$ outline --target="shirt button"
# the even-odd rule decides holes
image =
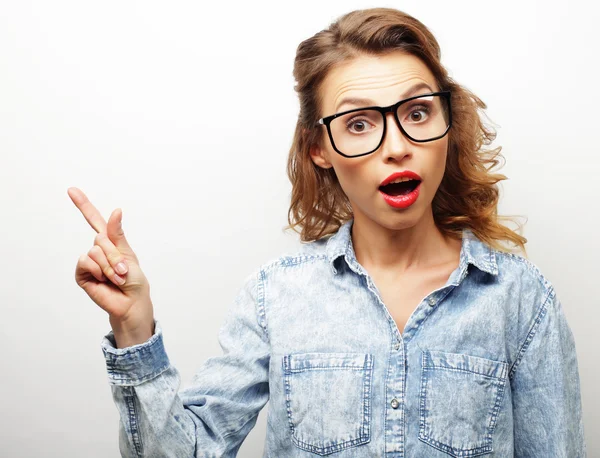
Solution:
[[[428,302],[430,306],[434,306],[436,302],[436,300],[432,297],[430,298],[429,298]]]
[[[399,403],[397,399],[395,397],[391,402],[391,404],[392,408],[397,409],[399,405]]]
[[[397,352],[400,348],[400,342],[398,342],[394,345],[394,348]]]

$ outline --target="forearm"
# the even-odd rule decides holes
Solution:
[[[120,415],[119,442],[122,456],[139,458],[144,457],[231,457],[255,423],[258,412],[268,400],[268,391],[262,386],[252,387],[251,382],[256,379],[258,369],[248,370],[241,368],[233,374],[224,371],[236,363],[229,357],[214,358],[206,363],[197,374],[195,385],[180,392],[180,374],[170,362],[164,349],[160,325],[156,323],[156,332],[147,342],[130,348],[116,349],[110,344],[113,337],[110,333],[103,342],[103,346],[113,398]],[[236,358],[240,363],[245,364],[245,360]]]
[[[109,334],[103,342],[103,346],[113,398],[120,416],[119,444],[122,456],[139,458],[151,456],[172,457],[193,457],[195,448],[195,428],[193,420],[185,410],[178,394],[180,379],[178,371],[172,367],[164,349],[161,332],[153,333],[150,339],[137,346],[118,349],[113,347],[114,335]]]
[[[196,454],[196,441],[195,424],[188,412],[184,408],[181,400],[177,394],[180,382],[179,373],[172,366],[154,378],[135,386],[111,385],[113,399],[120,415],[119,430],[119,447],[123,457],[139,458],[144,457],[191,457],[204,456]]]

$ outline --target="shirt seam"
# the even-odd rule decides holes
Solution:
[[[537,279],[542,285],[544,288],[549,290],[553,288],[553,287],[549,279],[543,274],[538,266],[528,259],[520,255],[514,253],[508,252],[497,252],[501,255],[505,255],[519,262],[524,264],[530,272],[534,273]]]
[[[136,457],[143,457],[143,446],[139,430],[138,419],[138,408],[136,405],[136,395],[135,390],[131,387],[126,387],[124,391],[124,399],[126,403],[131,437],[135,449]]]
[[[509,379],[512,380],[518,367],[524,356],[526,351],[529,347],[540,326],[542,321],[546,315],[548,310],[548,302],[554,295],[554,289],[552,286],[547,290],[545,298],[539,308],[525,339],[522,344],[512,365],[509,371]]]
[[[277,267],[288,267],[295,266],[304,262],[308,262],[316,260],[327,260],[328,258],[326,254],[299,254],[301,255],[287,256],[283,256],[262,266],[261,270],[265,272],[265,274]]]
[[[266,277],[268,273],[278,267],[289,267],[298,265],[307,262],[318,260],[328,260],[327,255],[323,254],[318,254],[314,255],[301,255],[281,257],[262,266],[259,270],[257,276],[257,287],[256,304],[257,322],[265,334],[268,342],[269,341],[268,320],[266,310],[266,298],[265,289]]]
[[[269,336],[265,304],[265,298],[264,287],[266,272],[261,268],[258,274],[256,308],[257,320],[264,332],[268,342],[269,342]]]

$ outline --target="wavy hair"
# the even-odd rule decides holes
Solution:
[[[509,241],[526,253],[525,245],[527,239],[499,222],[504,219],[515,222],[513,217],[497,215],[497,208],[499,197],[498,182],[508,178],[504,175],[490,172],[499,162],[501,147],[486,149],[496,137],[495,129],[483,123],[479,113],[488,106],[473,93],[453,80],[440,62],[441,52],[437,40],[425,25],[410,15],[392,8],[372,8],[352,11],[340,17],[327,28],[300,43],[297,49],[293,72],[296,83],[294,88],[299,97],[300,109],[287,164],[287,173],[292,185],[291,199],[286,230],[292,229],[299,233],[302,242],[310,242],[335,233],[342,224],[353,217],[352,208],[332,168],[324,169],[312,162],[309,152],[312,145],[324,146],[325,137],[316,125],[322,104],[319,89],[329,70],[335,66],[362,55],[383,55],[390,52],[401,51],[412,54],[422,60],[433,74],[440,91],[450,90],[453,125],[449,132],[447,161],[443,179],[432,202],[434,222],[444,235],[460,240],[463,228],[469,228],[478,238],[497,250],[510,252],[515,250],[502,245],[499,241]],[[523,225],[516,222],[520,232]]]

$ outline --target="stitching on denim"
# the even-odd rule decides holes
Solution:
[[[267,324],[265,304],[265,296],[264,292],[265,274],[262,268],[259,272],[257,282],[257,305],[256,303],[258,319],[259,324],[265,333],[268,341],[269,337]]]
[[[453,292],[457,285],[451,284],[443,287],[441,294],[436,301],[436,306],[432,307],[430,306],[427,312],[416,328],[411,328],[403,335],[403,339],[405,343],[409,343],[415,339],[418,334],[424,326],[427,322],[429,318],[434,312],[434,310],[439,309],[439,305],[447,296]]]
[[[390,432],[388,430],[388,414],[389,397],[388,395],[389,391],[388,387],[391,386],[391,380],[393,377],[393,371],[391,365],[392,354],[389,350],[385,368],[389,368],[386,372],[385,386],[386,388],[384,396],[386,401],[385,404],[386,408],[382,409],[382,419],[384,435],[384,441],[386,444],[390,442],[387,437],[390,436]],[[392,336],[392,341],[396,340],[394,335],[393,328],[390,327],[390,331]],[[405,409],[405,405],[403,402],[402,409]],[[389,321],[391,317],[389,317],[388,320]],[[405,374],[405,380],[407,375]],[[403,420],[405,425],[405,420]],[[393,321],[393,317],[391,320]]]
[[[485,242],[481,240],[475,235],[471,229],[467,228],[463,232],[465,243],[465,250],[467,254],[467,257],[471,264],[478,266],[479,262],[484,268],[482,270],[491,275],[497,275],[499,272],[496,254],[497,250],[490,246]],[[483,246],[488,255],[487,258],[481,257],[477,259],[471,255],[471,245],[475,243]]]
[[[492,447],[489,445],[468,449],[457,449],[449,446],[445,444],[439,442],[425,435],[419,434],[419,439],[424,442],[433,447],[450,455],[454,457],[466,457],[475,456],[483,453],[492,451]]]
[[[498,416],[502,402],[504,397],[506,382],[507,378],[505,373],[505,377],[501,379],[499,385],[499,390],[496,398],[496,402],[492,411],[492,418],[489,425],[488,430],[488,442],[492,445],[492,438]]]
[[[317,254],[315,255],[305,255],[287,256],[283,256],[275,260],[261,266],[261,271],[262,270],[266,273],[272,270],[277,267],[292,267],[301,264],[305,262],[311,262],[317,260],[327,260],[327,255],[323,254]]]
[[[533,323],[529,331],[509,371],[509,378],[511,381],[514,377],[514,374],[532,340],[536,334],[542,320],[545,316],[548,310],[547,303],[554,295],[554,290],[552,286],[548,291],[546,296],[541,306],[538,311]]]
[[[152,379],[159,376],[169,368],[169,363],[148,374],[142,377],[138,377],[127,375],[119,374],[112,370],[108,370],[111,380],[115,385],[123,385],[128,386],[125,384],[138,384]]]
[[[502,380],[502,377],[499,377],[478,372],[467,369],[458,368],[445,366],[436,365],[432,365],[422,369],[427,370],[443,370],[457,372],[471,373],[474,374],[491,379]]]
[[[336,365],[334,366],[311,366],[293,369],[289,369],[290,373],[297,373],[313,371],[332,370],[351,370],[360,371],[364,370],[364,365],[359,366],[353,365],[346,365],[348,366],[340,365]]]
[[[423,351],[421,358],[422,362],[421,367],[421,384],[420,388],[419,409],[419,438],[424,433],[426,425],[425,414],[426,407],[425,402],[427,390],[427,375],[425,372],[426,363],[428,354]]]
[[[282,362],[284,379],[284,388],[286,400],[286,408],[288,420],[289,425],[292,436],[294,435],[295,429],[292,419],[291,410],[291,391],[289,377],[290,377],[289,370],[289,360],[287,355],[284,355]]]
[[[545,277],[537,265],[536,265],[528,259],[520,255],[514,253],[508,252],[501,252],[501,254],[511,258],[519,262],[524,264],[528,270],[535,275],[537,279],[542,285],[546,290],[551,289],[552,285],[548,278]]]
[[[337,444],[324,447],[320,447],[310,444],[304,442],[300,440],[294,436],[292,436],[292,440],[299,448],[321,455],[326,455],[343,450],[350,447],[364,444],[370,441],[370,438],[359,437],[359,438],[336,443]]]
[[[489,257],[490,269],[491,270],[497,275],[499,271],[496,258],[496,251],[498,251],[494,249],[490,249],[489,253]]]
[[[371,354],[367,354],[365,358],[365,362],[364,366],[365,374],[364,395],[363,399],[364,403],[363,416],[363,423],[360,429],[363,431],[359,433],[359,437],[363,438],[362,437],[370,439],[370,422],[369,422],[371,406],[370,404],[372,383],[373,361],[373,357]]]
[[[291,399],[290,376],[296,371],[291,369],[290,355],[284,355],[282,361],[283,374],[286,399],[286,406],[288,421],[290,427],[292,442],[298,447],[307,451],[321,455],[326,455],[335,452],[340,451],[352,446],[361,445],[370,441],[370,425],[369,421],[370,413],[370,404],[369,402],[371,390],[373,365],[373,358],[371,354],[366,354],[364,363],[360,368],[364,374],[362,395],[363,403],[363,416],[361,424],[356,432],[356,438],[336,443],[325,447],[321,447],[307,443],[297,438],[295,434],[296,430],[293,423],[291,409]],[[354,367],[333,367],[330,369],[354,369]]]
[[[134,446],[136,455],[140,458],[143,456],[143,449],[140,435],[139,434],[138,426],[137,411],[135,403],[135,391],[132,387],[126,390],[125,388],[124,397],[128,411],[128,417],[129,421],[130,431],[132,442]]]
[[[467,457],[486,452],[492,451],[492,439],[500,407],[504,396],[506,381],[506,371],[503,371],[504,377],[498,377],[490,376],[475,372],[442,366],[435,366],[432,361],[428,352],[422,351],[421,386],[419,408],[419,433],[418,438],[423,442],[439,450],[456,457]],[[457,449],[431,438],[426,432],[425,409],[426,411],[425,401],[427,393],[427,382],[430,380],[427,371],[433,369],[455,370],[459,372],[473,373],[482,376],[495,380],[496,394],[490,420],[485,437],[486,444],[468,449]],[[498,363],[506,365],[506,363],[498,362]]]
[[[435,350],[428,350],[427,354],[430,360],[425,367],[430,368],[436,368],[460,371],[469,372],[491,378],[495,378],[501,380],[506,377],[508,364],[507,362],[503,361],[492,360],[488,358],[484,358],[480,356],[469,355],[461,353],[457,353]],[[501,372],[499,376],[490,375],[465,368],[456,367],[451,363],[447,364],[434,362],[431,355],[440,354],[451,357],[457,356],[461,359],[469,359],[474,362],[479,361],[479,364],[485,366],[485,368],[493,368],[494,373],[499,366],[501,368]]]

